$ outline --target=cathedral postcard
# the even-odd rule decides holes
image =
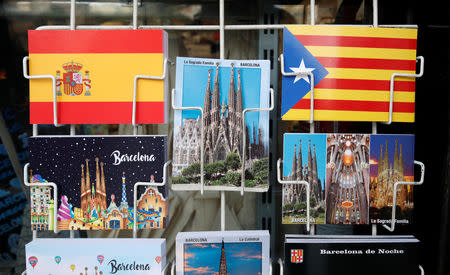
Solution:
[[[118,275],[162,275],[166,266],[166,243],[165,239],[149,238],[60,238],[38,238],[25,245],[26,255],[26,275],[65,275],[69,274],[78,275],[107,275],[111,274]]]
[[[176,241],[176,275],[211,274],[225,275],[232,274],[261,275],[269,275],[270,253],[270,236],[268,230],[261,230],[259,231],[220,231],[198,232],[181,232],[177,234]]]
[[[174,118],[174,134],[173,153],[172,190],[219,190],[234,191],[263,192],[268,190],[269,160],[269,112],[254,110],[269,107],[270,95],[270,62],[266,60],[231,60],[188,58],[177,57],[175,105],[181,107],[192,109],[175,111]],[[201,172],[203,161],[203,175]]]
[[[289,133],[284,134],[283,147],[283,180],[290,181],[298,183],[293,183],[283,184],[282,206],[283,216],[283,224],[307,224],[307,197],[306,186],[299,183],[303,181],[309,182],[310,196],[310,223],[321,224],[325,224],[325,190],[326,148],[327,138],[326,134],[308,134]]]
[[[28,174],[29,182],[38,184],[31,188],[31,224],[32,230],[54,230],[55,218],[57,229],[64,230],[134,229],[134,185],[138,182],[144,182],[155,183],[155,186],[143,187],[138,187],[137,206],[137,222],[136,227],[140,229],[152,229],[165,228],[168,222],[168,193],[167,186],[158,186],[163,180],[163,167],[167,159],[167,136],[40,136],[29,138],[30,156],[30,164]],[[47,183],[56,183],[57,189],[57,198],[53,197],[51,187],[38,185]]]
[[[370,215],[371,223],[391,223],[392,208],[393,200],[394,184],[399,181],[414,182],[414,135],[371,135],[370,166]],[[413,209],[413,186],[409,185],[401,185],[397,187],[396,208],[396,224],[408,224],[411,222]]]
[[[327,134],[326,179],[325,187],[326,209],[326,224],[351,224],[353,225],[369,223],[369,181],[370,139],[370,135],[366,134]]]

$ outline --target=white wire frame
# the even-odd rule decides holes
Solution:
[[[104,30],[115,29],[154,29],[178,31],[220,31],[220,58],[223,59],[225,51],[225,38],[225,30],[231,31],[236,30],[280,30],[286,26],[282,24],[264,24],[242,25],[225,25],[224,21],[225,15],[224,0],[219,0],[219,25],[142,25],[138,26],[138,0],[133,0],[133,12],[132,25],[110,25],[106,26],[100,25],[75,25],[76,4],[76,0],[70,0],[70,25],[63,25],[41,26],[35,29],[38,30],[89,30],[100,29]],[[390,27],[417,28],[417,25],[378,25],[378,0],[373,0],[373,25],[359,25],[357,26]],[[315,0],[310,0],[310,8],[311,20],[310,24],[303,24],[306,25],[315,25]],[[283,263],[281,259],[277,260],[280,265],[280,274],[283,274]],[[314,132],[314,125],[313,114],[311,117],[311,132]],[[221,191],[221,205],[224,205],[224,191]],[[33,132],[37,132],[37,125],[33,125]],[[172,263],[171,273],[174,274],[174,263]],[[373,129],[376,133],[376,123],[373,123]],[[59,126],[56,119],[54,119],[55,126]],[[424,274],[423,268],[419,266],[421,270],[422,274]],[[353,25],[339,25],[342,26],[355,26]],[[221,223],[224,223],[224,219],[221,219]],[[224,224],[222,224],[222,230],[224,230]]]

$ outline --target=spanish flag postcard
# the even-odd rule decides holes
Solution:
[[[138,75],[162,76],[164,72],[164,61],[168,54],[167,48],[167,33],[161,30],[30,30],[28,34],[29,40],[29,75],[52,75],[56,78],[57,110],[57,119],[60,124],[101,124],[132,123],[134,77]],[[163,123],[167,122],[167,91],[168,85],[167,77],[163,80],[138,79],[136,97],[136,123],[144,124]],[[53,124],[53,92],[51,79],[30,79],[30,124]]]

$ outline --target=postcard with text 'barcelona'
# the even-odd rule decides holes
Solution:
[[[26,252],[26,274],[31,275],[106,275],[110,274],[119,275],[161,275],[166,265],[166,244],[165,239],[159,239],[155,238],[149,239],[111,238],[91,238],[85,239],[81,238],[71,239],[38,238],[27,244],[25,248]]]
[[[137,203],[137,229],[149,229],[166,228],[168,221],[168,193],[167,186],[156,186],[163,183],[163,168],[167,158],[167,136],[40,136],[29,138],[30,156],[30,164],[28,174],[29,182],[36,183],[31,189],[31,222],[32,230],[54,230],[55,222],[58,230],[92,230],[115,229],[134,229],[134,203]],[[137,202],[133,202],[134,194],[134,185],[138,182],[155,183],[155,186],[142,186],[137,189],[138,193]],[[52,182],[57,185],[57,198],[52,197],[53,191],[47,185]]]
[[[215,190],[261,192],[268,191],[269,121],[269,111],[249,111],[248,109],[268,108],[270,99],[270,62],[266,60],[231,60],[188,58],[177,58],[175,105],[181,107],[201,108],[203,110],[177,110],[174,115],[173,178],[172,189],[177,190]],[[202,182],[201,164],[203,158],[203,187]],[[202,128],[204,134],[202,139]]]

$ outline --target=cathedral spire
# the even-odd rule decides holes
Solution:
[[[399,167],[398,162],[398,142],[396,138],[395,143],[394,159],[394,163],[393,168],[394,170],[398,170]]]
[[[106,196],[106,190],[105,181],[104,172],[103,168],[104,164],[103,162],[100,163],[101,171],[101,192],[103,192]]]
[[[380,155],[378,163],[378,176],[376,177],[380,177],[380,175],[383,170],[383,161],[384,163],[383,156],[383,146],[384,145],[380,144]]]
[[[126,181],[125,172],[123,172],[122,181],[122,201],[120,202],[124,203],[127,203],[126,186]]]
[[[297,150],[297,146],[298,145],[294,144],[294,151],[292,164],[291,175],[291,180],[296,180],[297,176],[297,153],[296,155]]]
[[[308,175],[307,181],[311,183],[312,177],[311,179],[312,173],[312,159],[311,144],[311,140],[309,140],[308,145],[308,153],[307,170],[308,168],[307,177]]]
[[[236,100],[236,104],[235,108],[236,110],[236,114],[241,115],[242,115],[243,107],[242,91],[241,84],[241,70],[238,70],[238,80],[237,89]]]
[[[302,148],[301,141],[300,139],[299,141],[299,146],[297,162],[297,179],[299,180],[303,180],[303,172],[302,153],[301,146]]]
[[[220,265],[219,271],[218,275],[226,275],[228,274],[227,269],[226,257],[225,252],[224,241],[222,240],[221,254]]]
[[[98,192],[100,189],[100,182],[101,184],[100,175],[99,162],[99,158],[97,157],[95,158],[96,164],[96,185],[95,187]]]
[[[86,182],[85,189],[86,191],[90,191],[91,188],[90,181],[89,164],[88,166],[89,159],[84,160],[86,161]]]
[[[82,196],[85,191],[85,183],[84,170],[84,166],[85,165],[81,164],[81,194]]]
[[[231,63],[231,69],[230,84],[228,98],[228,118],[231,119],[232,122],[234,122],[234,117],[232,117],[234,115],[235,107],[235,96],[236,96],[235,92],[234,73],[234,65],[235,64]]]
[[[207,118],[209,118],[209,116],[208,116],[211,109],[211,69],[209,69],[208,72],[208,78],[206,90],[204,100],[203,111],[205,123],[207,123]]]
[[[219,63],[216,63],[215,79],[214,81],[212,99],[210,125],[212,132],[212,144],[215,144],[216,141],[215,138],[217,135],[218,130],[220,121],[220,100],[219,79]]]

